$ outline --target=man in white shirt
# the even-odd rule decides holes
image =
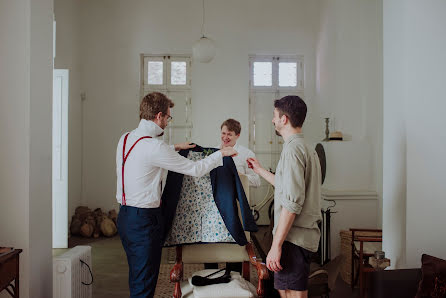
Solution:
[[[248,177],[250,186],[258,187],[261,183],[259,175],[253,171],[253,169],[249,168],[247,160],[250,158],[255,158],[255,154],[249,149],[236,143],[239,138],[241,133],[241,126],[240,122],[231,118],[224,121],[221,125],[221,143],[219,147],[220,149],[224,148],[233,147],[237,151],[238,155],[232,158],[234,162],[238,172],[244,174]],[[241,273],[242,269],[242,263],[226,263],[226,267],[233,271],[237,271]],[[206,263],[205,266],[206,269],[211,269],[218,268],[218,263]]]
[[[140,105],[140,123],[136,129],[123,135],[120,139],[117,148],[116,160],[117,182],[117,200],[121,205],[118,220],[118,231],[124,248],[126,252],[129,269],[129,279],[130,297],[153,297],[158,276],[161,254],[164,223],[161,212],[162,178],[167,170],[173,171],[191,176],[200,177],[223,164],[222,156],[234,156],[238,153],[231,147],[225,147],[202,160],[195,162],[181,156],[175,150],[194,148],[192,144],[186,143],[169,146],[163,141],[156,138],[162,134],[170,119],[170,109],[174,106],[173,102],[161,93],[154,92],[145,96]]]
[[[222,123],[221,128],[221,144],[219,148],[232,147],[238,152],[237,156],[233,157],[234,162],[238,171],[239,172],[246,175],[248,177],[250,186],[258,187],[261,183],[259,175],[255,173],[252,169],[248,167],[247,158],[255,158],[255,154],[249,149],[241,145],[237,144],[237,140],[239,139],[241,131],[241,127],[240,122],[234,119],[227,119]]]

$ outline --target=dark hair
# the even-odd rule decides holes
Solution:
[[[234,119],[228,119],[224,121],[221,126],[221,130],[223,127],[224,126],[226,126],[229,131],[233,131],[236,135],[239,135],[241,132],[241,127],[240,122]]]
[[[278,111],[281,118],[285,114],[288,118],[293,128],[302,127],[306,117],[307,111],[307,107],[304,101],[298,96],[286,96],[280,99],[274,101],[274,106]]]
[[[163,94],[159,92],[153,92],[146,95],[142,100],[140,106],[140,119],[153,120],[159,112],[161,112],[166,115],[168,111],[168,108],[174,107],[174,103],[168,98]]]

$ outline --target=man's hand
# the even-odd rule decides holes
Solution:
[[[177,151],[185,149],[190,149],[196,147],[196,144],[191,143],[187,142],[183,143],[175,144],[174,146],[176,151]]]
[[[252,157],[247,159],[248,167],[252,169],[255,173],[260,174],[262,167],[257,159]]]
[[[225,156],[229,156],[233,157],[237,156],[238,153],[237,152],[233,147],[225,147],[221,149],[220,150],[220,151],[223,157]]]
[[[270,183],[274,186],[275,184],[275,175],[262,167],[257,159],[252,157],[247,159],[248,167],[252,169],[253,169],[253,171],[261,176]]]
[[[282,247],[280,246],[273,245],[270,250],[268,254],[266,259],[266,263],[267,267],[270,271],[277,272],[281,271],[283,269],[280,263],[281,256],[282,252]]]

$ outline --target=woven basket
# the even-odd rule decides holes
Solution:
[[[351,248],[352,231],[340,230],[341,246],[341,250],[340,248],[341,254],[344,256],[343,261],[344,259],[341,269],[341,277],[346,283],[351,284],[351,260],[352,262],[351,252],[352,246]],[[370,236],[374,237],[378,236],[382,236],[382,232],[362,232],[356,231],[354,236]]]

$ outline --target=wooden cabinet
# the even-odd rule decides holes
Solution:
[[[4,248],[0,248],[0,292],[6,290],[12,297],[17,298],[19,297],[19,254],[23,251],[20,249]]]

